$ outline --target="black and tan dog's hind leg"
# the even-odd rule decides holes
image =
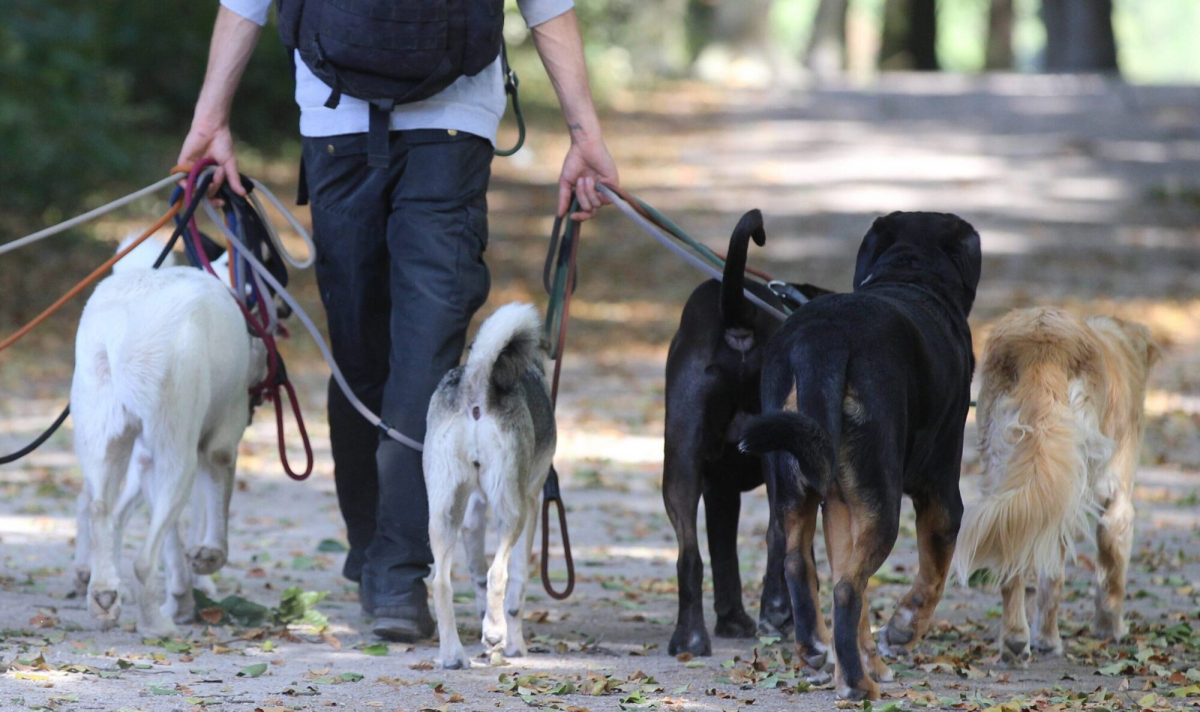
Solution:
[[[797,653],[811,671],[807,681],[814,684],[828,683],[833,666],[833,658],[830,654],[830,636],[820,610],[818,577],[813,549],[820,498],[816,493],[809,493],[797,502],[786,508],[782,517],[786,551],[784,558],[784,572],[790,595],[790,606],[794,621],[795,647]]]
[[[892,499],[898,504],[899,499],[861,491],[850,491],[847,496],[837,487],[825,499],[823,514],[824,531],[834,582],[833,644],[835,655],[834,687],[839,697],[851,700],[880,699],[879,682],[892,681],[892,672],[883,662],[871,633],[866,589],[869,579],[885,561],[897,538],[899,527],[899,508],[888,503],[880,507],[866,504],[870,501],[885,503]]]
[[[887,624],[880,631],[880,649],[889,657],[908,653],[925,634],[944,593],[962,520],[962,497],[959,493],[957,456],[962,451],[960,442],[950,443],[934,449],[935,453],[943,453],[937,460],[942,460],[923,481],[923,490],[911,492],[913,508],[917,510],[917,550],[919,567],[911,588],[900,601]]]

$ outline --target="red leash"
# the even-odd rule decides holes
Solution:
[[[263,381],[249,389],[253,398],[271,401],[276,412],[277,442],[281,464],[286,474],[293,480],[300,481],[307,479],[311,475],[314,465],[314,455],[294,388],[287,376],[280,357],[274,335],[269,333],[270,315],[267,310],[271,308],[267,295],[260,295],[258,307],[260,313],[258,319],[239,299],[235,301],[255,335],[263,341],[268,357],[268,372]],[[303,444],[306,457],[306,467],[301,474],[293,470],[287,456],[281,389],[286,391]],[[198,227],[193,216],[188,224],[188,231],[201,266],[215,278],[219,278],[208,259],[203,246]],[[200,173],[206,168],[217,164],[210,158],[205,158],[193,166],[186,180],[184,205],[191,202]]]

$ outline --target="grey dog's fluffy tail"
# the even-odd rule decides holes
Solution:
[[[758,209],[753,209],[743,216],[731,235],[722,281],[721,304],[721,313],[726,327],[747,326],[748,314],[748,304],[743,294],[745,269],[749,243],[752,238],[758,246],[764,245],[766,240],[762,214]]]
[[[824,497],[833,478],[833,469],[836,464],[836,452],[830,437],[816,421],[806,415],[790,411],[778,411],[754,417],[743,431],[739,445],[741,452],[762,456],[774,452],[786,452],[794,457],[798,466],[798,476],[782,476],[777,481],[779,486],[791,489],[795,495],[800,495],[808,487]]]
[[[512,389],[525,371],[541,360],[541,318],[535,306],[529,304],[511,303],[501,307],[483,323],[470,350],[465,367],[464,382],[471,392],[485,394],[489,383],[503,391]]]

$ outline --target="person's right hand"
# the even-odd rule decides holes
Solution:
[[[233,191],[240,196],[246,196],[246,191],[241,181],[231,133],[228,123],[209,123],[197,119],[193,123],[184,143],[177,161],[177,165],[192,165],[205,158],[211,158],[218,164],[209,193],[213,194],[227,178]]]

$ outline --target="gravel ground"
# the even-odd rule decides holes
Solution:
[[[1137,493],[1137,536],[1127,604],[1133,633],[1123,645],[1105,646],[1089,637],[1094,551],[1089,542],[1070,571],[1063,617],[1066,657],[1034,660],[1027,671],[1005,671],[994,654],[999,594],[953,586],[938,610],[936,627],[911,659],[898,662],[880,707],[982,709],[1012,701],[1008,709],[1166,709],[1198,703],[1186,690],[1200,680],[1200,231],[1200,91],[1129,87],[1090,80],[897,76],[878,86],[768,95],[712,92],[696,87],[619,97],[607,125],[625,184],[717,248],[742,210],[760,206],[767,217],[768,245],[753,261],[791,279],[847,288],[855,249],[872,216],[895,208],[957,211],[980,228],[985,250],[984,281],[973,323],[978,344],[993,320],[1015,305],[1052,304],[1141,318],[1164,345],[1166,357],[1151,379],[1150,426]],[[662,365],[680,306],[697,279],[611,211],[585,230],[581,278],[564,375],[558,463],[569,508],[580,582],[571,600],[554,603],[533,585],[527,609],[528,658],[499,661],[480,656],[469,672],[433,670],[434,644],[377,646],[364,627],[354,586],[340,578],[342,530],[330,475],[322,368],[300,336],[287,349],[317,449],[317,474],[304,485],[287,481],[275,460],[270,414],[260,414],[244,442],[232,511],[230,562],[217,578],[219,597],[237,595],[271,609],[291,586],[329,595],[315,606],[326,626],[184,626],[174,641],[143,641],[127,618],[121,628],[102,633],[72,591],[73,506],[80,480],[67,429],[31,458],[0,470],[0,709],[129,710],[429,709],[478,710],[495,708],[735,710],[830,709],[835,701],[830,689],[803,690],[787,662],[787,642],[715,639],[712,658],[678,661],[665,653],[675,614],[674,537],[661,503]],[[541,299],[537,279],[563,137],[550,129],[537,131],[518,161],[497,162],[492,199],[493,306],[515,299]],[[69,387],[71,314],[0,360],[0,452],[25,442],[52,417]],[[875,626],[883,623],[917,565],[911,510],[906,506],[901,538],[870,594]],[[740,537],[741,562],[752,616],[765,559],[766,496],[760,491],[745,496]],[[45,295],[22,293],[0,305],[5,334]],[[35,264],[27,278],[56,294],[71,278],[59,264],[43,275]],[[973,432],[969,436],[962,489],[969,504],[977,488]],[[479,638],[461,577],[460,625],[465,643]],[[146,524],[139,515],[127,540],[124,575]],[[317,304],[310,275],[295,280],[306,304]]]

